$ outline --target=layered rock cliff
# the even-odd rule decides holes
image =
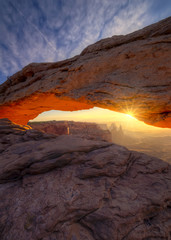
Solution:
[[[0,86],[0,118],[6,117],[17,123],[26,124],[29,120],[34,118],[41,112],[53,109],[60,110],[68,110],[72,111],[80,109],[88,109],[94,106],[105,108],[124,113],[132,112],[136,118],[148,124],[161,127],[171,127],[171,73],[170,69],[171,63],[171,50],[170,46],[171,40],[171,17],[157,23],[125,36],[115,36],[100,41],[87,47],[79,56],[63,61],[55,63],[33,63],[27,66],[9,78],[5,83]]]
[[[128,240],[137,239],[170,239],[171,224],[170,220],[171,212],[171,168],[169,164],[156,158],[150,157],[144,154],[128,150],[124,147],[103,141],[96,141],[70,135],[57,136],[46,134],[37,130],[34,130],[27,126],[18,126],[6,119],[0,120],[0,194],[0,239],[5,240],[12,240],[16,239],[25,240],[99,240],[116,240],[124,239]]]

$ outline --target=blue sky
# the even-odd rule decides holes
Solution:
[[[8,76],[10,76],[31,62],[48,62],[57,61],[71,57],[80,53],[86,46],[95,42],[103,38],[115,35],[126,34],[158,21],[171,15],[171,0],[0,0],[0,84],[4,82]]]

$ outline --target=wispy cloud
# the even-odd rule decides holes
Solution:
[[[38,62],[57,61],[68,58],[80,53],[86,46],[93,43],[102,38],[128,33],[166,17],[170,15],[171,3],[169,0],[118,0],[115,1],[111,0],[100,1],[102,0],[69,0],[67,1],[61,0],[0,0],[0,84],[4,81],[7,76],[11,75],[23,67],[31,62]]]
[[[26,18],[25,17],[22,11],[15,6],[14,6],[12,2],[10,2],[11,6],[23,17],[23,21],[24,19],[36,32],[37,30],[37,32],[40,36],[40,38],[43,38],[47,44],[47,46],[51,48],[56,52],[57,52],[56,48],[48,39],[40,30],[37,26],[28,19]]]

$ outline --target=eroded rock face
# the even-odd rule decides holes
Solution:
[[[5,240],[12,240],[16,239],[25,240],[36,240],[40,239],[45,240],[88,240],[153,239],[169,239],[171,226],[170,218],[171,214],[171,168],[169,164],[156,158],[150,157],[144,154],[130,151],[121,146],[102,141],[94,141],[79,137],[66,135],[55,137],[52,135],[46,135],[41,132],[31,129],[20,129],[8,120],[4,120],[0,122],[1,145],[0,166],[0,239]],[[4,142],[4,137],[11,139],[8,143]]]
[[[170,70],[171,62],[171,50],[170,46],[171,40],[171,17],[138,31],[124,36],[116,36],[102,40],[86,48],[79,56],[63,61],[55,63],[32,63],[21,70],[8,79],[5,83],[0,86],[0,116],[8,118],[17,123],[26,124],[29,120],[34,118],[43,111],[52,110],[71,110],[88,109],[94,106],[105,108],[123,113],[133,112],[136,118],[148,124],[161,127],[171,127],[171,74]]]

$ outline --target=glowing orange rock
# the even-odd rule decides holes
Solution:
[[[131,111],[137,119],[154,126],[171,128],[171,75],[170,71],[171,61],[171,50],[170,46],[171,40],[171,17],[126,36],[116,36],[102,40],[94,44],[87,47],[79,56],[63,61],[55,63],[32,63],[21,70],[8,79],[5,83],[0,86],[0,118],[8,118],[16,123],[25,124],[42,112],[49,110],[68,110],[72,111],[82,109],[88,109],[94,106],[100,107],[120,112],[126,113]]]

